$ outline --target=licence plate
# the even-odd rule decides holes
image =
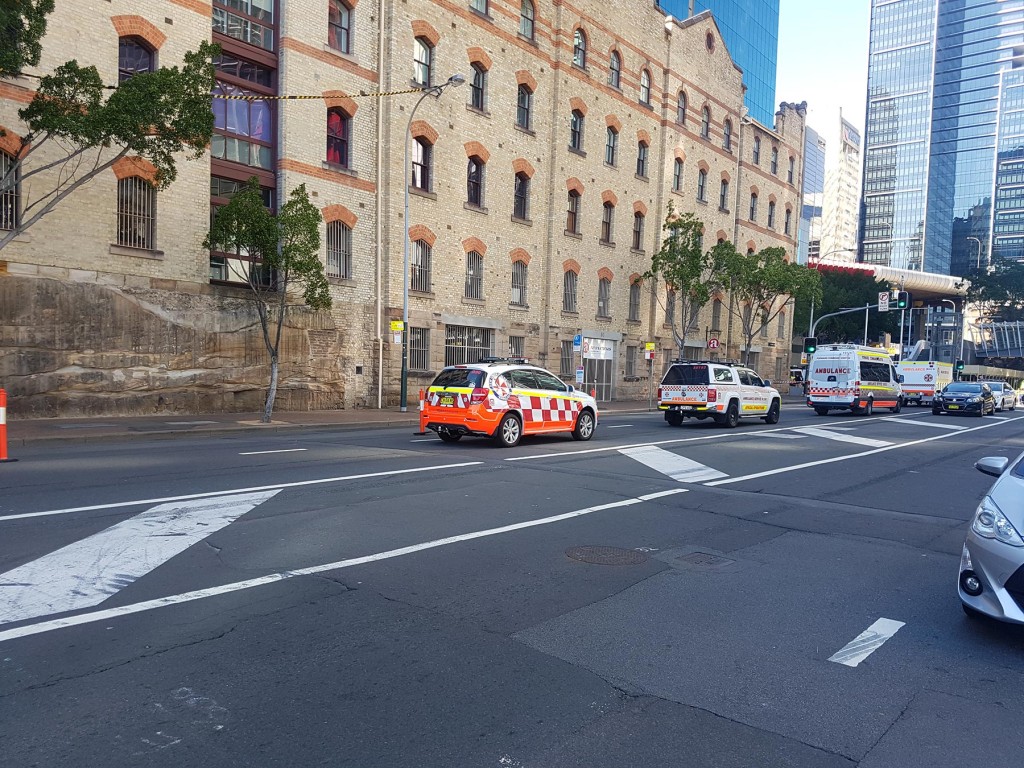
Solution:
[[[681,410],[685,410],[689,411],[694,409],[694,406],[690,405],[683,405],[678,407]]]
[[[960,408],[960,405],[950,404],[948,406],[947,404],[947,409],[951,410],[955,410]]]
[[[453,406],[455,401],[453,396],[448,395],[440,397],[440,405],[445,406]]]

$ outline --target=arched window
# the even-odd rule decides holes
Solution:
[[[420,137],[413,140],[412,144],[413,154],[411,162],[411,186],[424,191],[430,191],[431,187],[432,165],[432,147],[425,137]]]
[[[468,159],[467,170],[467,201],[469,205],[477,207],[483,207],[484,201],[483,195],[484,187],[484,171],[485,165],[483,160],[477,156],[473,156]]]
[[[638,148],[636,168],[636,175],[646,178],[648,174],[648,146],[646,142],[642,140],[638,142]]]
[[[117,245],[138,249],[155,250],[156,189],[147,179],[133,176],[119,179],[117,189]]]
[[[155,71],[155,54],[147,44],[135,37],[120,37],[119,42],[119,82],[123,82],[140,73]]]
[[[466,258],[466,272],[465,297],[471,299],[484,300],[483,272],[483,256],[478,252],[474,250],[467,252]]]
[[[352,229],[341,221],[331,221],[326,226],[327,267],[326,272],[328,277],[351,279],[353,275],[352,250]]]
[[[698,174],[697,191],[697,201],[706,202],[706,191],[707,173],[704,169],[700,169]]]
[[[584,116],[582,112],[574,109],[571,114],[570,127],[570,140],[569,144],[570,148],[579,151],[583,151],[584,121]]]
[[[610,305],[611,285],[611,281],[606,278],[600,278],[598,288],[598,298],[596,315],[603,318],[607,318],[611,317]]]
[[[759,165],[760,161],[761,144],[761,140],[760,136],[755,136],[753,141],[752,160],[755,165]]]
[[[758,196],[756,192],[752,192],[750,196],[749,216],[749,220],[756,221],[757,215]]]
[[[788,183],[792,184],[794,183],[795,169],[795,159],[792,155],[789,158],[787,178]]]
[[[574,33],[573,58],[573,64],[578,67],[586,69],[586,51],[587,41],[586,36],[582,29],[577,28]]]
[[[723,304],[720,299],[715,299],[712,306],[711,330],[717,331],[721,331],[721,327]]]
[[[477,110],[484,111],[486,107],[486,102],[485,98],[486,90],[486,81],[487,73],[482,64],[478,63],[471,64],[472,72],[472,78],[470,90],[470,106]]]
[[[778,148],[773,145],[771,153],[771,162],[770,167],[771,173],[777,175],[778,169]]]
[[[512,264],[511,285],[512,289],[511,294],[511,304],[519,306],[527,306],[528,265],[523,261],[516,261]]]
[[[418,84],[424,86],[430,86],[432,83],[432,68],[433,48],[429,41],[421,37],[416,37],[414,43],[414,81]]]
[[[728,210],[729,196],[729,180],[724,178],[721,180],[720,191],[720,197],[719,208],[724,211]]]
[[[650,107],[651,101],[651,77],[650,72],[646,69],[641,70],[639,98],[641,103]]]
[[[335,50],[348,54],[352,53],[352,21],[353,11],[343,0],[330,0],[328,8],[329,15],[328,22],[328,45]]]
[[[470,7],[474,10],[482,14],[488,14],[488,0],[470,0]]]
[[[350,149],[351,119],[341,108],[329,108],[327,112],[327,162],[347,168],[351,167]]]
[[[600,238],[601,242],[608,244],[612,243],[613,231],[613,226],[615,206],[611,201],[603,202],[601,234]]]
[[[621,59],[620,54],[616,51],[612,51],[610,55],[608,84],[615,88],[620,88],[621,76]]]
[[[677,98],[677,109],[676,122],[680,125],[684,125],[686,122],[687,100],[685,92],[679,91]]]
[[[568,195],[566,227],[566,232],[575,234],[579,234],[580,221],[579,219],[581,194],[575,190],[569,190]]]
[[[677,157],[674,161],[673,170],[673,176],[672,187],[673,191],[680,192],[682,189],[684,166],[683,160]]]
[[[635,282],[630,285],[629,292],[629,299],[628,320],[638,322],[640,319],[640,293],[641,287],[639,282]]]
[[[418,240],[414,242],[413,257],[410,266],[410,290],[427,293],[431,291],[432,284],[431,271],[432,250],[430,244],[423,240]]]
[[[535,30],[535,11],[533,3],[529,0],[522,0],[520,17],[519,34],[530,40],[534,40]]]
[[[730,120],[726,119],[723,125],[723,148],[726,150],[731,152],[732,133],[732,124]]]
[[[708,107],[704,107],[702,110],[701,133],[701,137],[710,138],[710,111]]]
[[[563,277],[563,312],[574,313],[578,312],[577,303],[577,288],[578,276],[573,270],[565,270]]]
[[[768,227],[774,229],[775,227],[776,201],[770,200],[768,205],[767,224]]]
[[[634,213],[633,241],[632,248],[638,251],[643,250],[644,229],[645,217],[643,213],[638,211]]]
[[[9,185],[0,192],[0,230],[13,230],[20,222],[20,185],[19,170],[16,169]],[[13,156],[4,152],[0,152],[0,179],[6,179],[15,166],[15,160]]]
[[[790,235],[791,225],[792,213],[791,209],[787,208],[785,212],[784,225],[784,234]]]
[[[529,130],[531,122],[532,100],[532,92],[528,86],[524,84],[518,85],[517,100],[517,112],[516,123],[518,127]]]
[[[529,197],[530,179],[523,171],[515,174],[514,197],[514,204],[513,217],[522,220],[528,220],[529,216]]]
[[[606,164],[613,166],[617,164],[617,145],[618,133],[613,126],[608,126],[606,137],[606,153],[605,160]]]

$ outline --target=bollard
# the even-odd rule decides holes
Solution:
[[[8,457],[7,440],[6,413],[6,391],[0,388],[0,462],[12,462],[17,460]]]
[[[592,388],[590,392],[590,396],[594,398],[596,398],[596,388]]]
[[[413,434],[420,435],[426,435],[426,416],[424,406],[424,400],[425,394],[423,389],[419,389],[419,431]]]

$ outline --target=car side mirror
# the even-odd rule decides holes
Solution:
[[[902,373],[898,375],[898,380],[901,384],[905,382],[905,377]]]
[[[975,463],[975,468],[984,473],[992,476],[999,477],[1005,470],[1009,464],[1010,460],[1006,457],[993,456],[980,459]]]
[[[572,393],[576,390],[572,384],[568,384],[567,387],[567,393]]]
[[[772,386],[772,384],[771,380],[763,380],[763,383],[762,381],[764,387],[768,388]]]

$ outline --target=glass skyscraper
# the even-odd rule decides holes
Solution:
[[[861,224],[860,258],[865,262],[945,274],[963,274],[1000,258],[1024,259],[1024,68],[1024,0],[872,0]]]
[[[801,215],[800,214],[797,263],[806,264],[820,255],[821,220],[825,179],[825,167],[826,143],[814,129],[806,126],[803,157],[804,163]]]
[[[732,58],[743,71],[743,82],[746,87],[745,104],[751,117],[766,126],[773,127],[776,108],[776,83],[780,0],[659,0],[660,7],[678,19],[685,19],[707,10],[713,15]]]

